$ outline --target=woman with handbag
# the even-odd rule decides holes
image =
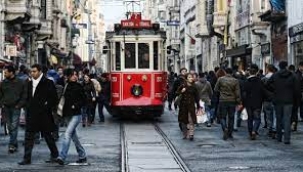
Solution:
[[[196,119],[196,107],[200,108],[199,105],[199,95],[197,90],[195,86],[193,75],[189,73],[189,74],[186,75],[186,83],[180,86],[177,91],[177,96],[181,96],[180,101],[179,111],[178,120],[181,125],[182,125],[183,139],[187,139],[188,138],[192,141],[194,138],[194,127],[197,122]],[[196,106],[195,108],[195,104],[196,102]]]
[[[80,83],[77,82],[78,78],[77,73],[75,70],[71,69],[67,69],[66,73],[68,80],[66,88],[63,95],[65,100],[64,102],[63,109],[63,115],[64,121],[65,119],[67,123],[67,127],[65,132],[61,149],[57,161],[60,165],[64,165],[70,145],[71,139],[74,143],[79,156],[79,159],[75,162],[80,163],[86,163],[87,161],[86,157],[86,153],[84,149],[79,140],[76,129],[77,127],[80,123],[82,118],[81,111],[81,110],[85,103],[85,97],[84,90]]]

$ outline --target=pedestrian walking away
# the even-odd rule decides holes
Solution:
[[[58,164],[63,165],[65,164],[70,145],[71,141],[73,141],[75,145],[79,158],[76,162],[79,163],[86,163],[87,161],[86,157],[86,153],[84,149],[79,140],[76,128],[77,128],[81,121],[82,116],[81,113],[81,108],[84,106],[86,97],[84,91],[83,87],[77,82],[78,80],[77,72],[72,69],[67,69],[66,74],[68,79],[67,83],[66,90],[62,96],[64,96],[65,100],[65,102],[63,108],[63,117],[66,122],[67,122],[67,126],[66,130],[64,134],[63,140],[60,151],[58,159],[56,160]]]
[[[5,117],[9,133],[10,140],[9,141],[8,152],[12,153],[16,152],[18,148],[18,142],[17,138],[18,134],[19,119],[21,110],[24,106],[26,102],[26,88],[25,81],[22,80],[16,77],[15,72],[15,68],[12,66],[7,66],[4,68],[4,72],[5,80],[1,83],[0,90],[0,105],[3,110],[2,111]]]
[[[45,77],[42,72],[42,67],[38,64],[36,64],[31,67],[31,71],[32,81],[28,82],[27,101],[27,111],[26,122],[24,150],[24,154],[23,159],[18,165],[24,165],[31,164],[32,154],[32,150],[34,146],[35,136],[37,132],[41,132],[44,138],[51,153],[49,161],[55,161],[58,156],[58,150],[54,139],[51,133],[55,130],[56,126],[53,118],[52,111],[57,105],[58,99],[55,86],[53,82]]]

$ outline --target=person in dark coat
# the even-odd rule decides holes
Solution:
[[[71,141],[73,141],[75,145],[79,158],[76,162],[79,163],[86,163],[87,159],[86,158],[86,154],[85,150],[81,144],[79,140],[76,128],[77,128],[81,121],[82,116],[81,114],[81,110],[85,103],[85,95],[84,90],[80,83],[77,82],[78,78],[77,72],[72,69],[67,69],[66,73],[68,80],[66,87],[66,91],[64,92],[65,102],[63,108],[63,117],[64,119],[67,123],[68,124],[65,132],[59,157],[56,161],[58,164],[63,165],[65,164],[65,160],[67,156]]]
[[[55,160],[58,156],[58,150],[54,138],[52,137],[52,133],[56,127],[52,114],[52,110],[57,106],[58,99],[55,86],[53,82],[45,77],[42,72],[42,67],[38,64],[36,64],[31,67],[31,72],[32,80],[28,82],[27,101],[27,111],[28,113],[26,117],[26,122],[25,141],[24,146],[25,150],[23,160],[18,165],[24,165],[31,164],[31,158],[32,150],[34,145],[35,135],[37,132],[41,132],[46,142],[51,153],[50,161]]]
[[[282,143],[282,137],[284,134],[284,143],[286,144],[290,144],[291,136],[291,119],[292,109],[294,104],[298,104],[299,101],[300,103],[301,95],[299,82],[298,80],[294,73],[290,72],[287,68],[288,63],[285,61],[280,61],[279,66],[280,70],[273,75],[268,81],[271,89],[273,93],[273,101],[275,108],[276,115],[277,121],[277,140]],[[284,133],[282,133],[282,128],[284,129]]]
[[[90,79],[89,75],[87,74],[85,74],[84,77],[84,81],[82,84],[82,85],[84,89],[85,97],[86,103],[85,101],[85,106],[83,107],[82,122],[83,127],[87,126],[86,125],[90,126],[92,121],[93,115],[95,110],[94,105],[95,100],[96,102],[96,93],[93,82]]]
[[[181,96],[179,110],[178,118],[179,124],[183,125],[182,126],[183,134],[183,139],[189,138],[191,140],[195,139],[194,138],[194,129],[196,122],[197,124],[196,117],[196,113],[195,103],[199,109],[200,108],[199,103],[199,93],[196,87],[194,82],[194,78],[192,74],[187,74],[186,76],[186,80],[187,82],[179,87],[177,91],[177,96]]]
[[[258,66],[254,64],[252,64],[249,70],[249,75],[250,75],[244,83],[243,87],[243,91],[242,98],[243,104],[247,111],[248,115],[248,129],[249,135],[251,140],[255,140],[261,123],[261,116],[262,104],[265,97],[265,89],[260,77],[257,74],[258,70]]]
[[[176,80],[173,85],[173,91],[175,94],[180,86],[185,84],[186,82],[186,80],[185,76],[187,73],[187,69],[185,68],[181,68],[180,70],[180,74]],[[177,104],[179,103],[174,103],[174,107],[176,111],[178,105]],[[178,100],[177,95],[176,97],[176,93],[174,99],[173,97],[174,100]]]
[[[105,107],[109,112],[110,95],[111,91],[110,90],[110,86],[111,88],[110,82],[107,75],[109,74],[105,73],[102,73],[99,80],[98,80],[101,86],[101,90],[98,102],[99,120],[99,122],[104,122],[104,118],[103,107]]]

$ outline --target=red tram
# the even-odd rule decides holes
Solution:
[[[108,53],[106,50],[107,56],[109,76],[111,84],[111,99],[109,112],[114,116],[133,115],[151,115],[155,117],[161,116],[164,110],[167,79],[167,62],[165,46],[166,37],[166,33],[160,30],[159,24],[153,23],[149,20],[142,20],[141,13],[132,13],[129,20],[122,20],[120,24],[115,24],[113,32],[106,32],[106,38]]]

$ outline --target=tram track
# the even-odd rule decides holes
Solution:
[[[167,168],[168,167],[158,167],[160,168],[153,167],[157,170],[154,171],[160,170],[164,171],[168,169],[171,169],[182,172],[191,172],[191,171],[187,166],[178,152],[172,143],[164,132],[156,122],[151,122],[149,123],[144,124],[145,128],[148,124],[148,128],[157,135],[158,139],[158,140],[146,142],[147,141],[139,141],[137,142],[138,146],[142,146],[143,145],[148,147],[150,143],[151,147],[151,148],[155,147],[154,143],[155,144],[161,145],[167,152],[170,156],[171,157],[171,161],[174,161],[175,166]],[[133,172],[130,167],[130,159],[138,159],[143,160],[139,158],[141,157],[134,157],[134,153],[133,151],[130,157],[129,155],[128,144],[133,144],[129,146],[134,146],[134,141],[130,142],[127,140],[136,140],[136,138],[133,138],[133,134],[130,134],[131,130],[126,130],[126,127],[130,127],[129,126],[133,127],[141,124],[127,124],[122,122],[120,123],[121,139],[121,172]],[[149,156],[147,162],[145,162],[145,166],[150,166],[153,164],[148,164],[148,160],[149,161],[154,158]],[[159,157],[154,157],[155,160]],[[166,160],[165,158],[163,159]]]

